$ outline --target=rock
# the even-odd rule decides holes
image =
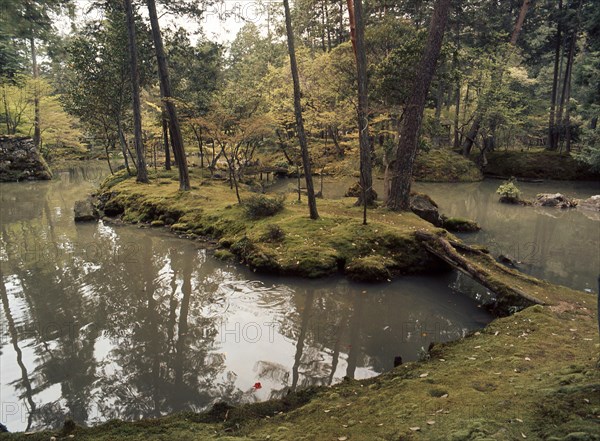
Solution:
[[[436,226],[441,227],[444,222],[437,205],[428,195],[416,193],[410,195],[410,207],[413,212],[420,217]]]
[[[503,264],[506,266],[513,268],[518,268],[518,263],[519,263],[516,259],[512,257],[507,255],[502,254],[498,256],[497,260],[498,262]]]
[[[577,200],[577,207],[582,210],[596,211],[600,212],[600,195],[594,195],[587,199],[581,200]]]
[[[76,201],[74,205],[74,216],[75,222],[83,222],[94,221],[98,219],[98,213],[94,205],[94,201],[90,196],[87,199]]]
[[[4,182],[11,181],[34,180],[48,180],[52,178],[52,174],[47,164],[36,148],[32,139],[24,137],[0,136],[0,181]]]
[[[571,208],[577,205],[576,201],[570,199],[563,195],[559,193],[553,194],[546,193],[542,193],[537,195],[532,205],[539,206],[551,207],[562,208]]]
[[[443,223],[443,227],[449,231],[454,232],[478,232],[481,228],[476,222],[468,219],[458,218],[450,217],[452,218],[447,218],[442,215]]]

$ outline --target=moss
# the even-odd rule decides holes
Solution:
[[[600,174],[590,171],[589,165],[581,162],[568,155],[542,150],[524,152],[514,151],[500,152],[502,151],[492,152],[487,154],[487,164],[484,170],[485,174],[505,178],[513,176],[518,178],[539,179],[570,180],[592,180],[600,178]]]
[[[391,278],[391,274],[388,268],[389,264],[388,259],[383,259],[379,256],[370,256],[368,257],[358,258],[353,260],[346,266],[345,271],[349,278],[356,281],[369,282],[378,282],[388,280]]]
[[[443,227],[449,231],[454,232],[474,232],[478,231],[482,228],[474,221],[467,219],[455,217],[448,218],[443,218]]]
[[[216,258],[222,261],[234,261],[236,256],[232,253],[229,251],[225,249],[220,249],[215,251],[214,256]]]
[[[484,178],[481,172],[474,162],[450,150],[444,149],[438,149],[427,152],[419,152],[414,165],[414,169],[415,179],[420,181],[439,182],[471,182],[480,181]]]
[[[162,220],[155,220],[151,221],[151,226],[154,227],[160,227],[165,226],[165,222]]]

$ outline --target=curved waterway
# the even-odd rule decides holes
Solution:
[[[480,182],[443,184],[439,183],[414,183],[413,190],[430,195],[439,206],[440,212],[450,217],[464,217],[477,221],[483,229],[479,232],[470,234],[458,234],[465,242],[485,245],[496,258],[502,254],[519,262],[518,268],[523,272],[548,281],[576,289],[597,292],[600,269],[600,213],[575,209],[563,210],[545,207],[526,207],[499,203],[496,190],[503,181],[491,179]],[[542,183],[517,182],[523,198],[532,199],[539,193],[561,193],[572,198],[584,199],[600,193],[600,182],[580,182],[546,181]],[[357,180],[351,177],[334,181],[326,177],[323,183],[323,195],[328,198],[342,198],[347,190]],[[296,187],[296,181],[285,179],[275,183],[270,190],[278,192],[293,191]],[[378,194],[383,194],[383,182],[377,179],[373,185]],[[315,176],[315,187],[319,189],[320,180]]]
[[[0,419],[12,432],[59,426],[67,415],[85,425],[116,418],[132,420],[183,410],[203,410],[219,399],[242,404],[286,395],[290,390],[339,382],[345,377],[367,378],[391,369],[397,355],[406,361],[418,359],[431,342],[451,341],[487,324],[492,318],[469,297],[457,292],[457,276],[452,273],[427,277],[408,277],[383,285],[360,285],[338,277],[316,280],[260,276],[240,266],[216,261],[200,242],[181,239],[166,231],[100,223],[74,224],[73,203],[95,188],[107,172],[102,164],[88,163],[55,173],[54,181],[0,184],[1,205],[0,256],[0,311]]]

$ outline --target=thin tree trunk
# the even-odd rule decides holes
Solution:
[[[169,118],[174,153],[178,164],[179,170],[180,190],[185,191],[190,190],[189,172],[185,155],[185,151],[178,117],[176,107],[172,99],[171,85],[169,75],[167,62],[165,53],[156,9],[155,0],[146,0],[148,8],[154,43],[156,53],[159,76],[161,93]]]
[[[128,42],[132,96],[134,131],[134,142],[137,160],[137,176],[136,181],[142,183],[149,183],[147,169],[145,158],[145,149],[143,144],[142,135],[141,105],[139,91],[139,77],[135,25],[131,0],[124,0],[127,18]]]
[[[367,63],[364,39],[364,24],[362,8],[362,0],[354,0],[354,5],[352,5],[352,0],[348,0],[350,19],[350,23],[354,25],[354,30],[351,26],[351,31],[354,35],[353,40],[354,44],[357,72],[358,94],[358,106],[357,113],[359,134],[360,154],[360,180],[361,194],[356,204],[363,205],[363,224],[367,225],[367,206],[374,202],[375,197],[372,187],[372,176],[371,149],[369,133],[368,116],[368,90]]]
[[[294,38],[292,26],[290,9],[288,0],[283,0],[285,15],[286,28],[288,48],[294,92],[294,105],[298,137],[300,145],[303,165],[305,175],[307,190],[308,202],[310,218],[314,220],[319,218],[313,184],[310,160],[302,113],[300,85],[294,43]]]
[[[117,122],[118,127],[118,131],[119,143],[121,144],[121,148],[126,168],[128,175],[132,176],[132,173],[129,165],[129,161],[127,156],[128,152],[127,146],[123,131],[121,125],[120,118]]]
[[[417,70],[420,74],[414,81],[411,97],[409,99],[402,123],[396,154],[396,163],[394,167],[389,198],[386,205],[393,210],[410,210],[410,192],[413,166],[416,155],[424,108],[431,81],[434,75],[442,43],[449,12],[451,0],[437,0],[432,15],[426,46]]]
[[[547,143],[548,149],[553,150],[557,150],[556,127],[556,122],[555,118],[558,90],[558,81],[559,77],[560,61],[562,42],[562,24],[561,20],[562,8],[562,0],[559,0],[558,9],[557,29],[555,49],[554,67],[551,100],[551,104],[549,120],[548,136]]]
[[[571,39],[568,50],[567,64],[565,68],[565,73],[559,111],[559,116],[558,120],[562,132],[564,128],[565,141],[567,145],[567,151],[570,151],[570,146],[571,142],[570,135],[570,112],[569,108],[570,92],[570,86],[574,61],[574,57],[576,49],[577,34],[578,34],[580,18],[580,11],[583,0],[580,0],[577,9],[577,20],[574,28],[571,33]],[[563,120],[563,110],[565,115]]]
[[[165,158],[165,170],[171,170],[171,160],[169,142],[169,134],[168,123],[165,110],[163,108],[162,113],[162,125],[163,139]]]
[[[35,41],[35,36],[33,30],[31,35],[30,40],[32,63],[32,71],[34,82],[34,134],[33,138],[35,147],[39,148],[41,143],[40,112],[39,85],[37,81],[39,78],[39,67],[37,61],[37,53]]]

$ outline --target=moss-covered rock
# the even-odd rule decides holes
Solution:
[[[28,180],[48,180],[52,178],[52,174],[48,165],[36,148],[32,139],[26,137],[4,136],[0,136],[0,182],[6,182]]]
[[[457,217],[452,217],[448,218],[444,217],[442,226],[449,231],[454,232],[478,232],[481,228],[476,222],[471,220]]]

